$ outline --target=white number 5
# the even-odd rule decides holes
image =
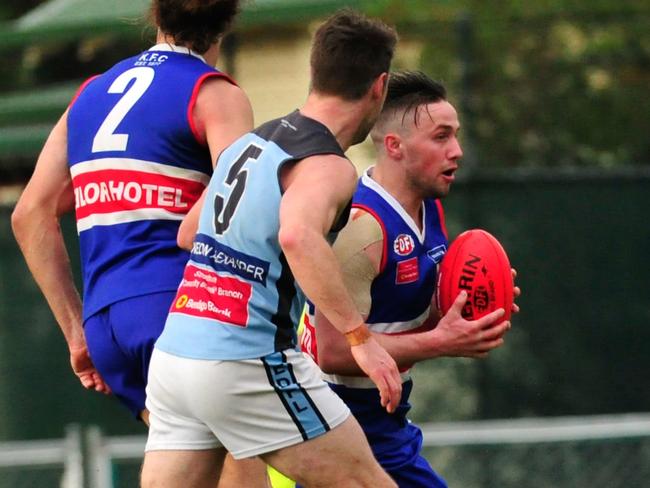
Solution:
[[[108,89],[108,93],[115,94],[124,94],[109,113],[99,128],[93,140],[92,152],[115,151],[122,151],[126,150],[129,134],[114,133],[118,126],[130,110],[145,92],[153,81],[154,75],[154,70],[149,67],[135,67],[121,74],[112,84]],[[135,79],[135,81],[126,92],[125,90],[129,83]]]

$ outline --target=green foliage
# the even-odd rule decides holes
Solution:
[[[404,37],[418,37],[424,44],[420,68],[446,83],[461,113],[468,165],[505,166],[596,166],[604,168],[622,165],[640,165],[650,163],[650,143],[647,135],[650,131],[650,98],[648,92],[650,70],[650,4],[604,0],[589,3],[563,0],[548,0],[544,2],[410,1],[383,0],[370,10],[392,20]]]

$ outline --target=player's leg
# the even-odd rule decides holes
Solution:
[[[408,420],[407,415],[411,407],[409,399],[413,386],[413,381],[409,379],[403,383],[401,401],[395,412],[388,414],[381,405],[378,391],[373,388],[353,388],[339,384],[330,386],[356,416],[356,418],[365,434],[375,457],[379,463],[400,487],[419,488],[447,488],[444,481],[420,454],[424,437],[420,428]]]
[[[220,411],[213,421],[205,420],[222,443],[236,459],[260,456],[285,474],[314,486],[334,486],[339,479],[344,486],[391,487],[395,486],[374,459],[363,433],[345,405],[322,380],[320,371],[310,358],[298,351],[286,350],[256,360],[224,361],[214,367],[220,369],[219,380],[211,389],[219,392],[212,400],[212,407],[218,402]],[[206,410],[205,419],[211,414]]]
[[[139,418],[141,413],[144,408],[145,386],[138,368],[120,346],[115,339],[110,318],[110,308],[106,308],[90,317],[84,322],[84,329],[89,353],[94,365],[105,381],[110,387],[114,396],[131,411],[134,418]]]
[[[94,364],[112,390],[114,395],[133,413],[134,417],[139,417],[148,424],[147,415],[145,408],[145,392],[149,363],[154,344],[163,329],[169,307],[176,293],[170,291],[139,296],[122,300],[111,305],[87,319],[85,323],[85,332],[89,351]]]
[[[397,486],[375,460],[361,428],[353,417],[349,416],[345,421],[325,434],[305,442],[262,455],[264,459],[291,478],[307,487],[334,486],[380,488]]]
[[[149,370],[146,405],[149,412],[150,424],[142,472],[142,486],[146,488],[163,487],[177,488],[194,487],[201,488],[205,487],[216,488],[226,452],[222,445],[208,426],[204,423],[195,409],[205,410],[218,395],[210,387],[212,380],[209,369],[202,368],[208,362],[177,357],[154,349]]]
[[[214,488],[216,481],[219,477],[225,454],[225,450],[221,448],[206,450],[172,450],[146,451],[141,476],[141,488]]]
[[[394,469],[388,469],[387,471],[390,475],[400,487],[421,488],[448,488],[446,482],[432,469],[427,460],[420,456],[416,456],[410,463]]]
[[[271,486],[268,481],[266,469],[266,464],[261,459],[256,457],[247,459],[235,460],[228,454],[226,456],[219,480],[218,488],[240,488],[244,487],[251,488],[268,488]]]

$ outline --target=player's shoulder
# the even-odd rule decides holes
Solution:
[[[245,103],[250,105],[248,97],[242,88],[236,84],[233,80],[226,76],[221,76],[218,72],[202,80],[200,86],[198,94],[199,100],[210,101],[219,101],[219,103]]]
[[[199,89],[195,107],[194,106],[195,113],[199,118],[223,120],[227,122],[235,117],[244,117],[249,123],[251,130],[253,125],[253,113],[251,104],[248,97],[242,88],[227,79],[218,76],[216,77],[211,77],[203,81]]]
[[[348,236],[354,236],[359,241],[366,242],[367,244],[379,241],[384,239],[384,234],[383,225],[378,216],[361,207],[353,206],[350,212],[350,216],[346,225],[340,232],[339,237],[344,238]]]

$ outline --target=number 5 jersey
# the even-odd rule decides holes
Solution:
[[[212,360],[234,360],[258,358],[279,351],[296,347],[296,329],[304,303],[304,297],[294,278],[278,241],[279,213],[282,191],[279,175],[283,165],[319,154],[336,154],[344,158],[343,151],[330,131],[322,124],[295,111],[285,117],[268,122],[254,131],[243,136],[223,152],[219,159],[209,185],[190,259],[163,332],[155,347],[176,356]],[[348,212],[344,212],[332,229],[333,234],[347,221]]]

